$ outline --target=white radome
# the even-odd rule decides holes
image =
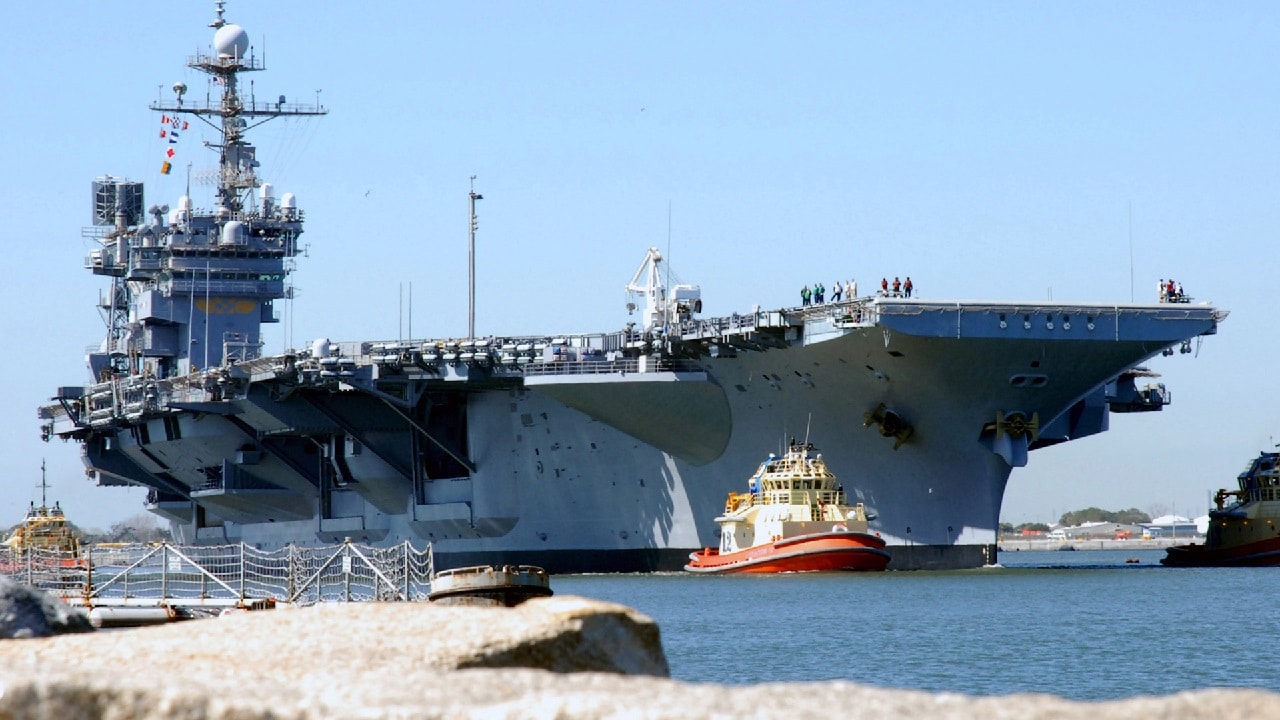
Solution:
[[[243,28],[234,24],[227,24],[216,30],[214,38],[214,46],[219,57],[225,57],[242,58],[246,56],[249,46],[249,37]]]

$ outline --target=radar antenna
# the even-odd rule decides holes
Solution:
[[[209,92],[199,99],[190,96],[185,82],[172,83],[172,93],[148,106],[162,115],[162,123],[185,133],[190,122],[206,124],[216,135],[203,145],[217,152],[218,161],[210,177],[215,188],[212,210],[195,208],[190,190],[203,179],[188,165],[184,192],[175,208],[157,204],[144,211],[142,183],[108,176],[96,179],[93,186],[94,226],[83,232],[102,246],[91,251],[85,267],[111,279],[111,289],[98,300],[108,329],[102,348],[88,355],[94,382],[105,383],[136,375],[161,380],[228,362],[243,362],[261,356],[263,324],[279,322],[272,302],[293,297],[289,279],[305,217],[292,192],[276,198],[273,187],[261,177],[256,147],[247,138],[257,126],[277,118],[327,115],[317,93],[314,103],[288,102],[285,97],[258,104],[251,83],[242,84],[240,73],[266,70],[243,28],[225,19],[225,0],[216,0],[212,44],[187,59],[187,66],[208,76]],[[111,394],[113,415],[123,414],[124,394]],[[168,144],[175,142],[178,133],[168,130]],[[168,175],[171,165],[166,159],[160,173]],[[205,358],[200,366],[192,361],[198,354]]]
[[[209,75],[213,86],[221,88],[221,96],[217,101],[185,102],[186,84],[179,82],[173,85],[174,101],[156,101],[149,108],[156,112],[193,115],[219,132],[223,141],[208,143],[208,147],[220,152],[216,194],[218,206],[233,215],[241,211],[251,196],[251,191],[262,184],[257,174],[256,147],[245,140],[248,131],[268,121],[281,117],[318,116],[328,112],[319,102],[318,92],[315,104],[288,103],[282,94],[278,101],[258,104],[252,94],[247,99],[240,93],[240,73],[266,70],[265,63],[254,54],[247,33],[238,25],[227,23],[224,17],[224,0],[215,2],[217,18],[209,24],[215,29],[213,52],[201,53],[189,59],[188,67]]]
[[[478,217],[476,211],[476,201],[483,199],[483,195],[475,192],[473,183],[477,176],[473,175],[470,178],[471,184],[469,194],[470,222],[469,228],[469,253],[468,258],[469,264],[468,287],[469,292],[468,303],[468,340],[475,340],[474,318],[475,276],[475,238],[478,227]]]

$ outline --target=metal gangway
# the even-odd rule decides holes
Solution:
[[[72,605],[88,607],[154,607],[215,610],[232,608],[257,609],[283,604],[302,606],[325,602],[426,601],[433,570],[432,549],[418,550],[408,543],[387,547],[376,547],[349,542],[321,547],[291,546],[267,552],[246,544],[185,546],[166,544],[94,545],[82,556],[50,549],[29,549],[0,560],[0,574],[20,583],[48,591]]]

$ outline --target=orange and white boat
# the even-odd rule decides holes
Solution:
[[[782,457],[770,454],[749,481],[748,493],[729,493],[724,514],[714,520],[721,526],[720,546],[692,553],[684,570],[701,573],[763,573],[831,571],[882,571],[891,559],[882,539],[868,531],[868,521],[864,504],[846,505],[843,489],[812,444],[792,442]]]

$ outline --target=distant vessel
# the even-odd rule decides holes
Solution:
[[[1267,566],[1280,565],[1280,452],[1262,452],[1238,477],[1238,490],[1220,489],[1215,498],[1215,508],[1209,511],[1209,525],[1204,544],[1179,545],[1167,548],[1162,564],[1169,566]]]
[[[43,475],[44,467],[42,463],[42,497],[39,507],[32,502],[24,518],[3,541],[7,556],[0,559],[0,571],[10,572],[27,567],[29,559],[41,568],[46,568],[51,563],[65,569],[87,567],[87,561],[81,558],[81,546],[79,538],[57,501],[53,507],[47,505],[47,482]],[[38,559],[29,558],[33,551],[41,551]]]
[[[974,567],[995,562],[1000,503],[1012,468],[1024,466],[1031,451],[1107,431],[1110,414],[1160,411],[1171,399],[1163,384],[1137,385],[1143,362],[1215,332],[1225,313],[1207,304],[926,300],[885,293],[811,305],[705,317],[700,286],[675,282],[660,252],[651,248],[626,288],[633,298],[615,332],[569,333],[532,329],[529,335],[332,342],[325,338],[274,354],[264,354],[263,324],[279,322],[275,302],[293,297],[289,281],[305,219],[296,197],[264,182],[250,131],[269,119],[326,114],[319,104],[257,99],[242,73],[264,70],[242,27],[226,22],[219,2],[211,49],[189,58],[188,66],[210,78],[203,93],[176,82],[173,98],[150,105],[165,120],[218,131],[204,145],[216,151],[215,192],[205,208],[183,194],[174,205],[144,205],[142,183],[109,176],[93,182],[93,219],[86,268],[111,282],[98,305],[106,321],[105,339],[88,356],[89,382],[60,388],[40,413],[44,435],[78,442],[90,477],[101,485],[146,486],[148,509],[168,520],[178,543],[247,543],[264,548],[343,542],[431,544],[437,567],[536,565],[552,573],[678,570],[691,552],[720,541],[715,515],[729,490],[740,489],[742,468],[780,432],[813,421],[816,442],[865,506],[897,569]],[[412,214],[362,217],[364,245],[389,232],[412,232]],[[727,255],[745,273],[760,273],[762,259]],[[471,189],[469,230],[474,240],[478,194]],[[348,312],[367,317],[377,311],[353,301]]]
[[[864,504],[846,505],[843,488],[810,443],[798,444],[793,440],[782,456],[769,455],[749,481],[749,493],[729,493],[724,514],[714,519],[721,529],[720,546],[693,553],[684,570],[701,573],[773,573],[784,572],[884,570],[891,558],[882,539],[869,533]]]

